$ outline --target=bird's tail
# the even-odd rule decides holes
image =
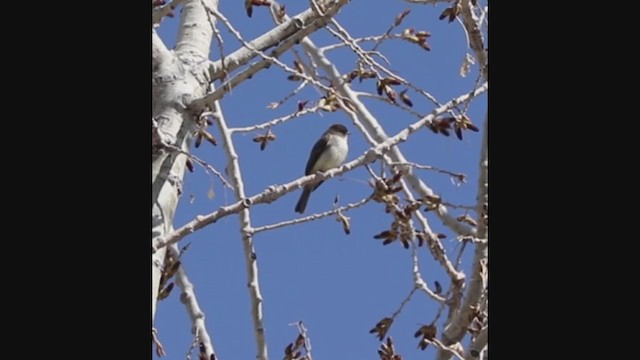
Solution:
[[[295,210],[297,212],[301,214],[305,211],[306,206],[310,195],[312,191],[310,187],[304,187],[301,195],[296,205]]]

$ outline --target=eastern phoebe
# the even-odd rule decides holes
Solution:
[[[346,158],[348,151],[348,142],[347,144],[348,130],[344,125],[338,124],[334,124],[326,130],[320,139],[316,142],[311,151],[305,170],[305,175],[311,175],[318,172],[324,172],[334,168],[339,167]],[[295,211],[302,214],[306,207],[310,194],[324,182],[324,180],[317,183],[304,186],[303,191],[295,207]]]

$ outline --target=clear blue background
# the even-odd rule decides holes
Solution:
[[[392,218],[384,212],[383,204],[372,203],[348,213],[352,222],[352,235],[345,235],[340,224],[333,217],[257,234],[254,239],[257,256],[267,343],[271,359],[282,359],[285,346],[297,337],[297,328],[288,324],[303,321],[308,330],[314,359],[376,359],[380,342],[369,330],[381,319],[392,314],[413,287],[411,253],[397,242],[385,247],[373,235],[389,228]],[[465,79],[458,73],[468,46],[460,24],[437,20],[446,5],[430,6],[408,4],[401,0],[376,2],[353,0],[341,10],[336,19],[355,37],[383,34],[402,9],[411,8],[411,13],[393,33],[399,33],[407,27],[430,31],[430,52],[403,40],[387,40],[379,49],[391,62],[390,69],[432,94],[442,103],[471,90],[478,74],[476,65]],[[181,240],[180,247],[190,241],[191,246],[183,258],[184,267],[193,284],[219,359],[254,359],[257,353],[251,316],[247,274],[237,216],[229,216]],[[324,113],[306,116],[276,127],[274,131],[278,138],[263,151],[252,140],[256,133],[235,134],[234,138],[248,195],[254,195],[270,185],[291,181],[303,175],[311,146],[331,123],[344,123],[351,131],[349,161],[362,154],[369,146],[344,112]],[[449,203],[475,206],[481,133],[465,132],[463,141],[434,134],[426,129],[418,132],[400,147],[408,160],[467,174],[468,183],[455,186],[448,176],[429,171],[418,171],[421,178]],[[265,106],[288,95],[299,84],[285,80],[288,75],[274,65],[236,88],[220,101],[229,127],[254,125],[294,112],[298,100],[317,101],[323,94],[309,86],[278,109],[270,110]],[[187,173],[183,193],[174,222],[176,229],[200,214],[208,214],[223,205],[235,202],[233,192],[223,188],[217,178],[207,175],[197,164],[195,174]],[[433,358],[434,349],[431,345],[424,351],[417,349],[418,340],[412,336],[420,325],[430,323],[436,315],[437,304],[421,292],[417,292],[390,329],[398,353],[406,360]],[[159,303],[155,324],[169,359],[183,359],[193,339],[190,322],[176,288],[169,298]],[[330,209],[335,195],[339,194],[341,204],[359,201],[371,193],[366,169],[361,167],[341,177],[326,182],[312,194],[305,215]],[[222,1],[219,9],[249,41],[274,26],[267,8],[255,8],[251,20],[246,15],[242,1]],[[270,204],[252,207],[251,217],[254,227],[295,218],[294,207],[301,191],[295,191]],[[377,100],[364,97],[364,101],[390,136],[416,121],[416,117]],[[432,287],[435,280],[439,281],[446,292],[450,284],[446,275],[424,246],[419,252],[422,276]],[[226,160],[221,144],[215,148],[206,142],[193,153],[223,172]],[[433,214],[426,213],[432,230],[449,235],[442,241],[452,262],[459,246],[454,237]],[[329,53],[329,58],[344,74],[355,68],[356,56],[347,48]],[[179,9],[175,18],[164,20],[157,32],[171,49],[176,43]],[[488,97],[484,93],[470,105],[468,116],[482,130]],[[433,104],[410,90],[415,110],[425,115],[434,108]],[[226,54],[235,51],[241,44],[218,22],[218,27],[224,37]],[[338,41],[324,29],[310,36],[317,45],[327,45]],[[308,9],[308,1],[283,1],[290,16]],[[356,89],[375,93],[375,80],[353,83]],[[468,246],[463,257],[463,268],[468,275],[473,248]],[[279,59],[291,66],[294,58],[288,53]],[[217,60],[218,50],[214,39],[210,59]],[[206,195],[212,186],[216,195],[211,201]],[[437,324],[439,334],[446,313]],[[462,210],[451,210],[453,216],[462,214]],[[222,142],[213,125],[210,130]],[[365,49],[371,49],[371,43],[362,43]]]

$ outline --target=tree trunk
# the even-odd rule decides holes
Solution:
[[[175,52],[167,49],[154,31],[152,41],[153,79],[153,119],[157,128],[156,138],[163,144],[172,145],[185,151],[189,150],[189,141],[194,128],[194,114],[189,113],[187,106],[191,100],[204,95],[209,84],[206,68],[213,32],[211,23],[204,6],[212,8],[217,7],[218,0],[187,0],[182,10],[180,28]],[[156,146],[153,151],[152,160],[152,241],[167,234],[172,227],[174,215],[181,193],[186,161],[186,157],[164,146]],[[162,267],[166,252],[163,247],[152,256],[152,319],[155,319],[157,297]]]

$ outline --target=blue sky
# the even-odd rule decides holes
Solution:
[[[289,324],[302,320],[308,330],[314,359],[376,359],[380,342],[368,331],[381,319],[392,314],[412,289],[411,252],[397,243],[384,246],[372,236],[389,227],[392,220],[384,211],[383,204],[371,203],[346,214],[352,221],[352,235],[345,235],[339,223],[332,217],[258,234],[254,239],[258,262],[267,342],[271,359],[282,359],[284,347],[297,336],[297,329]],[[458,73],[467,50],[464,32],[459,24],[437,20],[445,5],[429,6],[412,5],[400,0],[372,3],[368,1],[353,0],[341,10],[336,19],[355,37],[384,34],[397,14],[406,8],[413,10],[396,32],[408,27],[431,32],[430,52],[401,40],[387,40],[379,49],[390,61],[392,70],[432,94],[442,103],[471,90],[478,74],[476,66],[465,79]],[[193,284],[219,359],[254,359],[256,354],[245,263],[237,217],[229,216],[181,240],[180,247],[190,241],[191,246],[183,258],[184,267]],[[295,119],[273,129],[278,138],[263,151],[252,140],[256,133],[235,134],[234,138],[248,195],[254,195],[270,185],[291,181],[302,176],[311,147],[324,130],[333,123],[343,123],[351,130],[349,161],[362,154],[369,146],[344,112],[325,113]],[[457,187],[448,176],[419,169],[422,180],[449,203],[475,206],[481,133],[465,132],[463,142],[452,136],[447,138],[423,129],[400,146],[408,160],[466,174],[468,182]],[[276,110],[267,109],[267,105],[288,95],[299,84],[285,80],[287,75],[275,65],[236,88],[220,102],[229,126],[246,126],[264,122],[293,112],[299,99],[316,101],[323,95],[310,86]],[[207,214],[223,205],[235,202],[233,192],[222,187],[220,182],[197,166],[195,173],[187,173],[183,193],[174,222],[176,228],[200,214]],[[398,352],[406,360],[431,358],[435,352],[431,345],[424,351],[417,349],[418,340],[413,335],[420,325],[431,323],[438,305],[421,292],[417,292],[389,330]],[[155,323],[169,359],[183,359],[193,339],[189,319],[175,289],[170,297],[159,303]],[[330,209],[334,198],[339,193],[341,204],[359,201],[371,193],[366,169],[361,167],[341,177],[327,181],[312,194],[305,215]],[[246,16],[242,1],[221,1],[220,9],[247,40],[251,39],[274,27],[267,8],[256,8],[251,19]],[[273,204],[253,207],[251,216],[254,227],[290,219],[298,215],[293,211],[300,190],[286,195]],[[377,100],[363,99],[390,136],[418,119]],[[419,250],[422,277],[432,286],[435,279],[447,290],[449,279],[424,247]],[[205,143],[194,153],[222,172],[227,162],[222,148]],[[455,259],[457,241],[433,214],[426,213],[432,230],[449,235],[443,242],[450,258]],[[356,56],[342,48],[327,55],[344,74],[354,69]],[[157,32],[170,49],[175,45],[179,14],[176,10],[176,18],[164,20]],[[481,130],[487,108],[487,97],[484,93],[470,105],[468,115]],[[241,44],[219,23],[227,54],[236,50]],[[409,91],[416,111],[426,114],[434,108],[430,102]],[[310,36],[318,46],[338,41],[324,29]],[[283,1],[290,16],[308,8],[308,1]],[[353,84],[356,89],[375,93],[375,80]],[[463,257],[463,269],[468,274],[473,248],[468,246]],[[288,53],[279,58],[291,66],[293,57]],[[216,61],[218,52],[214,42],[210,58]],[[206,196],[211,186],[216,194],[212,201]],[[451,210],[454,215],[462,215],[462,210]],[[212,126],[213,135],[222,140]]]

